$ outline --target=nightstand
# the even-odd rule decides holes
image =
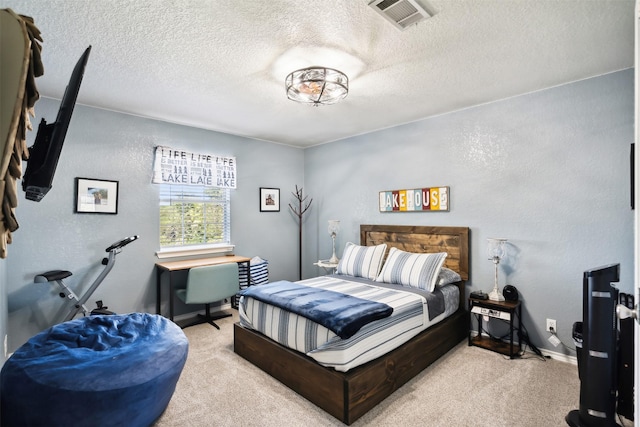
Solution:
[[[338,263],[333,263],[328,260],[320,260],[317,262],[313,264],[328,270],[333,269],[334,274],[338,265]]]
[[[518,357],[522,348],[522,331],[521,316],[522,306],[520,301],[502,301],[482,300],[473,298],[469,298],[469,303],[470,317],[468,346],[477,346],[497,352],[508,356],[512,359]],[[506,322],[509,326],[509,342],[494,339],[490,337],[482,335],[482,324],[489,319],[498,319]],[[477,334],[473,335],[473,319],[475,316],[477,323]],[[517,332],[518,343],[514,345],[514,332]]]

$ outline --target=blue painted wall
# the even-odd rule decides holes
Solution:
[[[332,245],[327,232],[327,219],[341,219],[342,231],[338,237],[339,255],[346,241],[359,242],[358,224],[391,224],[469,226],[471,230],[471,277],[468,290],[480,289],[489,292],[493,286],[493,263],[487,260],[487,237],[509,238],[508,257],[500,265],[500,284],[514,284],[521,292],[524,303],[524,323],[535,345],[562,353],[566,349],[553,347],[547,340],[546,318],[556,319],[561,340],[572,347],[571,326],[582,317],[582,276],[584,270],[611,263],[621,263],[621,289],[632,293],[633,269],[633,214],[630,208],[629,150],[633,137],[633,69],[619,72],[444,115],[310,149],[305,152],[305,181],[319,208],[315,210],[306,230],[306,238],[312,249],[307,254],[307,275],[313,275],[312,259],[330,257]],[[406,213],[379,213],[377,205],[378,191],[417,188],[430,186],[450,186],[450,212]]]
[[[17,212],[21,227],[15,234],[7,261],[0,261],[0,280],[5,275],[8,299],[9,352],[16,348],[32,335],[49,326],[61,304],[55,289],[32,282],[34,274],[59,267],[75,272],[69,283],[76,287],[94,278],[107,245],[123,237],[138,233],[142,238],[125,248],[114,269],[90,301],[101,299],[118,312],[155,310],[155,252],[158,248],[158,195],[151,181],[153,146],[160,145],[238,157],[238,189],[232,193],[232,239],[238,254],[268,258],[271,280],[296,280],[298,275],[297,222],[286,207],[296,183],[315,201],[305,221],[303,277],[324,273],[312,263],[331,254],[331,241],[327,232],[327,219],[340,219],[342,228],[337,241],[339,257],[346,241],[358,242],[358,225],[364,223],[470,226],[471,230],[471,278],[468,289],[491,291],[494,265],[485,258],[487,237],[509,238],[509,257],[500,265],[500,282],[513,284],[520,290],[525,308],[524,323],[536,345],[563,353],[548,343],[544,330],[546,317],[557,319],[561,339],[571,345],[571,324],[581,318],[582,273],[586,269],[614,262],[622,263],[621,290],[631,292],[633,268],[633,222],[629,202],[629,145],[633,140],[633,70],[627,70],[304,150],[79,106],[75,111],[52,191],[40,204],[21,199]],[[431,186],[451,186],[451,212],[415,213],[378,213],[377,203],[378,191]],[[120,184],[119,215],[73,214],[75,176],[118,180]],[[282,206],[281,213],[259,213],[258,187],[281,187]],[[36,104],[36,124],[42,116],[52,121],[59,103],[45,99]]]
[[[81,106],[76,106],[57,170],[52,191],[39,203],[26,200],[21,192],[17,216],[21,228],[14,234],[7,261],[8,325],[10,351],[14,350],[34,334],[46,328],[59,318],[58,312],[64,305],[55,286],[33,283],[34,275],[48,270],[61,269],[72,271],[73,275],[67,282],[81,296],[102,268],[100,262],[110,244],[127,236],[138,234],[141,238],[127,246],[117,258],[115,267],[87,304],[90,308],[95,307],[94,301],[101,299],[111,309],[121,313],[136,311],[155,312],[155,254],[159,247],[158,187],[151,183],[154,146],[161,145],[197,152],[237,157],[237,189],[232,191],[232,241],[236,246],[234,253],[251,257],[257,255],[268,260],[272,279],[298,280],[297,223],[287,212],[288,194],[303,183],[304,151],[300,149],[172,124]],[[119,181],[118,215],[74,214],[74,184],[76,176]],[[280,213],[259,213],[259,187],[279,187],[284,205]],[[36,125],[43,116],[50,122],[55,119],[59,102],[44,98],[36,104]],[[30,142],[35,138],[35,130],[29,134]],[[185,307],[177,307],[177,313],[184,312]]]

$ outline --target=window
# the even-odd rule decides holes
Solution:
[[[230,246],[230,190],[221,188],[199,186],[160,184],[160,250],[199,246]]]

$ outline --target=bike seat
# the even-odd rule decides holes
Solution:
[[[72,275],[71,271],[57,270],[53,270],[35,276],[34,281],[36,283],[41,283],[54,281],[63,279],[68,277]]]

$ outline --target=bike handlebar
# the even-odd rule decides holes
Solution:
[[[104,251],[109,252],[110,252],[114,250],[119,249],[134,241],[140,237],[138,235],[134,235],[121,240],[115,243],[110,246]]]

